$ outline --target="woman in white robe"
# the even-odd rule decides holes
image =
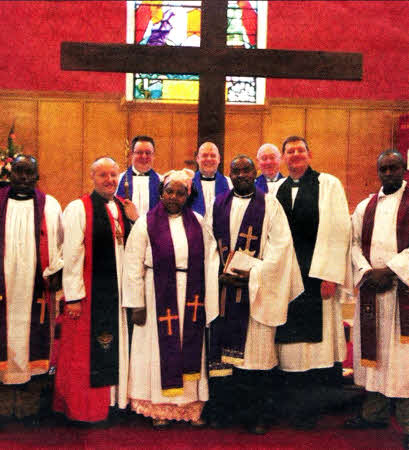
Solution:
[[[152,250],[148,232],[147,216],[143,215],[135,224],[128,238],[125,255],[123,281],[123,306],[132,308],[136,311],[146,311],[146,324],[134,326],[131,350],[128,392],[132,408],[137,412],[153,419],[154,426],[166,426],[169,419],[190,421],[198,424],[204,403],[208,398],[208,387],[204,361],[204,344],[202,348],[200,380],[183,380],[183,394],[171,397],[163,395],[161,380],[161,363],[158,333]],[[192,179],[181,171],[164,177],[164,191],[162,201],[166,195],[167,186],[185,193],[177,209],[174,202],[169,209],[165,204],[167,210],[171,237],[173,244],[176,267],[176,284],[180,339],[182,343],[186,297],[188,257],[188,243],[181,213],[182,208],[188,197],[188,190]],[[194,214],[201,225],[201,216]]]

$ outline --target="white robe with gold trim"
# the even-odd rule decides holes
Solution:
[[[276,366],[278,362],[275,340],[276,327],[285,323],[287,319],[288,303],[303,291],[303,285],[286,216],[280,203],[272,195],[265,195],[265,214],[262,231],[258,263],[250,270],[249,287],[250,315],[245,346],[243,365],[237,366],[242,369],[259,370],[269,370]],[[218,283],[219,257],[212,229],[212,218],[209,216],[206,229],[209,236],[207,240],[209,250],[206,274],[206,311],[208,324],[219,315],[219,292]],[[230,215],[230,248],[234,250],[242,221],[250,200],[233,196]]]
[[[356,307],[353,331],[354,335],[354,379],[356,384],[363,386],[369,391],[379,392],[388,397],[394,397],[409,398],[409,344],[400,343],[400,325],[398,300],[396,294],[396,286],[391,290],[376,296],[377,319],[377,347],[378,359],[376,368],[362,367],[360,363],[361,356],[359,298]],[[352,253],[355,285],[359,287],[363,276],[369,269],[389,267],[405,284],[409,286],[409,249],[405,249],[398,254],[396,235],[397,214],[406,184],[404,180],[402,187],[393,194],[386,195],[380,190],[375,216],[371,247],[371,262],[367,261],[362,252],[361,243],[361,237],[364,213],[371,198],[367,198],[358,205],[352,217],[353,231],[353,242]]]

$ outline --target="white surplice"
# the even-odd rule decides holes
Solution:
[[[281,204],[272,195],[265,195],[265,215],[263,223],[260,246],[259,259],[254,267],[250,271],[249,284],[250,315],[245,346],[243,364],[237,367],[242,369],[259,370],[270,370],[278,364],[275,340],[276,327],[285,323],[287,319],[288,303],[303,291],[303,285],[286,216]],[[208,216],[206,230],[211,236],[206,239],[209,250],[206,274],[206,311],[208,324],[219,315],[219,292],[218,283],[219,257],[212,229],[212,218]],[[234,250],[241,225],[250,200],[233,196],[230,214],[230,248]]]
[[[73,301],[81,299],[85,297],[85,287],[83,274],[85,253],[84,238],[85,240],[86,218],[84,204],[79,198],[70,203],[63,212],[65,236],[63,252],[64,256],[63,287],[66,301]],[[119,349],[119,385],[111,387],[111,406],[117,404],[121,408],[125,408],[127,404],[127,385],[129,353],[128,348],[128,335],[126,311],[121,307],[122,274],[124,246],[119,244],[115,238],[115,257],[119,296],[118,309]],[[114,219],[117,220],[119,216],[118,208],[114,201],[109,201],[107,205]]]
[[[338,285],[334,296],[328,299],[323,299],[323,340],[318,343],[301,343],[279,344],[279,350],[280,368],[285,371],[296,372],[306,371],[311,369],[332,367],[335,362],[342,362],[346,355],[346,346],[342,314],[342,300],[352,288],[352,280],[350,255],[351,226],[347,200],[341,182],[335,177],[329,174],[321,173],[318,178],[319,182],[319,226],[309,276],[320,279],[333,282]],[[286,178],[282,178],[274,184],[274,196]]]
[[[152,253],[147,227],[146,215],[139,218],[132,229],[127,242],[125,255],[123,289],[123,307],[141,308],[146,307],[147,313],[146,324],[142,326],[134,326],[131,350],[129,374],[129,389],[128,394],[131,399],[146,400],[156,404],[163,403],[181,405],[197,401],[208,401],[208,385],[205,365],[204,344],[202,352],[201,380],[191,380],[183,382],[183,395],[172,397],[166,397],[162,395],[159,345],[157,324],[156,305]],[[176,268],[187,269],[188,261],[188,244],[183,222],[182,216],[169,217],[170,230],[174,248]],[[181,340],[183,337],[183,329],[186,295],[187,272],[176,271],[176,277],[178,310]],[[200,223],[204,220],[199,214],[195,214]]]
[[[200,180],[201,183],[203,195],[205,206],[205,216],[209,214],[209,213],[212,214],[212,210],[215,197],[216,180]],[[231,181],[229,177],[225,177],[226,180],[228,184],[228,189],[232,189],[232,185]]]
[[[25,383],[30,380],[31,376],[45,373],[47,369],[31,366],[29,360],[29,352],[31,313],[36,265],[36,246],[34,220],[34,199],[22,200],[8,199],[5,229],[5,251],[4,262],[5,282],[7,290],[7,327],[8,361],[4,369],[0,369],[1,382],[5,384],[18,384]],[[63,266],[62,253],[63,231],[60,205],[53,196],[46,195],[44,212],[47,229],[49,260],[49,266],[43,271],[43,277],[46,278],[60,270]]]
[[[362,367],[360,363],[361,357],[359,299],[356,306],[354,324],[354,379],[356,384],[363,386],[369,391],[379,392],[388,397],[409,398],[409,344],[400,343],[400,330],[399,307],[395,284],[392,290],[376,295],[377,321],[377,349],[378,359],[376,368]],[[409,249],[405,249],[398,254],[396,236],[397,214],[406,184],[404,180],[402,187],[393,194],[385,195],[381,189],[379,193],[378,202],[375,215],[370,254],[370,262],[363,256],[361,245],[361,237],[364,213],[371,198],[367,198],[358,205],[352,217],[353,229],[353,242],[352,253],[355,285],[359,287],[363,276],[369,269],[389,267],[405,284],[409,286]]]
[[[136,206],[139,217],[145,214],[149,211],[150,190],[149,192],[149,176],[138,176],[140,172],[138,172],[133,166],[133,171],[138,175],[132,177],[132,184],[133,188],[132,197],[132,201]],[[126,172],[122,172],[119,177],[118,187],[122,180],[122,179]],[[162,177],[158,174],[159,178]]]

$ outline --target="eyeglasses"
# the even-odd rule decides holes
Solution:
[[[148,150],[149,151],[142,151],[138,150],[138,151],[132,153],[137,155],[140,156],[144,156],[142,155],[151,156],[153,155],[153,152]]]

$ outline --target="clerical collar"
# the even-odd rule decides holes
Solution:
[[[290,177],[289,178],[289,183],[291,187],[298,188],[300,185],[300,179],[294,179]]]
[[[242,195],[238,194],[237,192],[233,190],[233,194],[235,197],[244,199],[251,198],[255,193],[255,191],[248,194]]]
[[[203,175],[200,172],[200,179],[203,181],[215,181],[216,177],[216,175],[215,175],[212,177],[207,177]]]
[[[110,199],[107,199],[101,195],[96,191],[94,189],[94,192],[103,202],[107,204],[111,201],[114,201],[114,198]]]
[[[135,176],[149,176],[149,171],[147,172],[141,172],[136,169],[133,166],[132,169],[132,175]]]
[[[34,196],[34,191],[29,193],[19,193],[13,190],[13,188],[11,188],[9,192],[9,198],[16,200],[25,200],[32,199]]]

